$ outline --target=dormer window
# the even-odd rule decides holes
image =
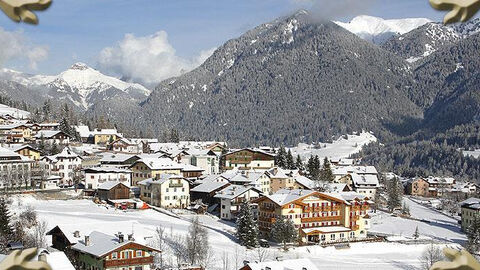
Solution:
[[[112,260],[113,259],[117,259],[118,257],[118,253],[117,252],[113,252],[111,255]]]

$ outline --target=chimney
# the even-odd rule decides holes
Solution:
[[[119,243],[123,243],[124,241],[124,235],[120,232],[119,231],[118,236]]]
[[[38,255],[38,261],[43,262],[47,262],[47,257],[45,253],[42,253]]]
[[[133,234],[128,234],[128,241],[134,241]]]
[[[75,238],[79,238],[80,237],[80,233],[78,230],[76,232],[75,230],[73,234]]]
[[[90,244],[90,240],[89,236],[86,235],[85,238],[85,246],[89,246]]]

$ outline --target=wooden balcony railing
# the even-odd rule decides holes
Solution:
[[[132,258],[128,259],[112,260],[108,260],[104,261],[104,268],[118,267],[123,266],[142,265],[152,264],[153,262],[153,256],[149,256],[151,257]]]
[[[323,217],[311,217],[301,218],[301,222],[303,223],[314,222],[318,222],[329,221],[340,220],[341,217],[339,216],[325,216]]]

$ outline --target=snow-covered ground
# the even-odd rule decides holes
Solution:
[[[0,104],[0,115],[9,115],[14,117],[18,119],[26,119],[30,118],[30,113],[26,111],[15,108],[13,108],[3,104]]]
[[[463,151],[464,156],[470,156],[475,158],[479,158],[480,156],[480,149],[472,151]]]
[[[35,208],[40,220],[46,221],[50,228],[59,225],[77,229],[84,233],[95,230],[110,234],[118,232],[131,233],[133,230],[135,239],[139,242],[148,243],[153,235],[156,227],[161,226],[165,228],[167,235],[171,233],[186,235],[189,225],[188,219],[195,215],[180,212],[181,219],[152,210],[122,211],[97,205],[88,200],[39,200],[30,195],[17,195],[11,207],[17,209],[24,208],[30,205]],[[285,259],[294,258],[309,258],[321,269],[415,269],[420,266],[419,257],[426,245],[410,245],[384,242],[386,243],[353,243],[350,249],[338,250],[333,247],[323,248],[319,246],[313,246],[293,248],[287,253],[282,252],[276,247],[272,247],[267,250],[267,256],[270,261],[278,257]],[[229,261],[230,269],[240,269],[243,260],[254,261],[259,259],[256,251],[246,250],[236,243],[230,232],[234,231],[233,224],[229,222],[224,222],[214,217],[208,216],[200,216],[200,221],[206,225],[209,231],[209,238],[215,257],[212,264],[208,269],[221,269],[222,260],[226,255]],[[387,215],[375,217],[376,223],[374,229],[386,233],[390,233],[396,229],[407,234],[413,234],[415,226],[419,224],[420,233],[448,239],[447,241],[465,238],[453,228],[448,227],[450,220],[445,216],[414,203],[408,201],[413,215],[417,217],[429,217],[433,220],[443,222],[441,226],[429,225],[421,226],[421,222],[407,221],[391,217]],[[238,268],[234,266],[236,260]],[[383,221],[384,225],[378,223]]]
[[[407,237],[412,237],[417,227],[418,227],[420,235],[428,237],[438,242],[463,244],[466,240],[465,233],[461,232],[460,227],[456,219],[424,206],[405,197],[404,201],[410,208],[411,217],[418,220],[399,218],[384,212],[378,212],[372,215],[372,227],[369,232],[374,232]]]
[[[316,146],[302,143],[296,147],[290,148],[295,158],[299,154],[303,160],[307,160],[311,156],[318,155],[321,161],[326,157],[330,159],[334,159],[347,158],[351,155],[357,153],[361,150],[363,146],[371,142],[377,141],[377,138],[372,134],[368,132],[363,132],[357,135],[344,135],[348,138],[341,137],[337,140],[332,143],[320,143]]]

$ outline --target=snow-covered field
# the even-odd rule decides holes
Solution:
[[[475,158],[479,158],[480,156],[480,149],[472,151],[463,151],[464,156],[470,156]]]
[[[39,200],[30,195],[16,195],[12,206],[15,210],[29,206],[34,207],[40,219],[46,221],[50,228],[56,225],[61,225],[74,229],[80,230],[82,234],[95,230],[110,234],[118,232],[131,233],[133,230],[135,239],[139,242],[148,243],[153,235],[156,227],[161,226],[165,228],[167,233],[186,235],[189,225],[188,219],[195,215],[185,214],[179,218],[152,210],[122,211],[97,205],[88,200]],[[268,258],[272,260],[279,256],[284,259],[293,258],[309,258],[321,269],[415,269],[420,266],[419,257],[426,245],[411,245],[386,243],[358,243],[352,244],[350,249],[344,250],[337,250],[333,247],[323,248],[319,246],[313,246],[294,248],[285,253],[274,247],[268,249]],[[418,224],[420,233],[438,238],[445,238],[447,242],[465,238],[453,225],[448,217],[409,201],[412,214],[417,217],[428,217],[444,225],[430,225],[419,222],[390,217],[386,215],[380,215],[375,217],[374,229],[379,232],[390,233],[395,230],[411,235]],[[259,260],[256,251],[246,250],[235,242],[234,238],[229,232],[235,231],[231,223],[221,221],[214,217],[206,216],[201,216],[200,221],[206,225],[209,231],[209,238],[215,257],[212,264],[208,269],[221,269],[223,258],[228,257],[230,269],[238,269],[244,260],[252,261]],[[239,265],[235,266],[235,260]]]
[[[341,137],[337,140],[332,143],[318,143],[319,148],[314,145],[301,143],[296,147],[290,148],[295,158],[299,154],[303,160],[307,160],[311,156],[318,155],[321,161],[326,157],[333,159],[347,158],[351,155],[357,153],[361,150],[363,146],[371,142],[377,141],[377,138],[372,134],[368,132],[363,132],[357,135],[344,135],[348,138]]]
[[[410,208],[411,217],[419,220],[411,220],[398,217],[394,217],[389,214],[382,212],[377,212],[377,214],[373,214],[372,221],[372,227],[369,232],[375,232],[407,237],[412,237],[417,227],[419,231],[420,235],[431,238],[437,242],[463,244],[466,240],[466,235],[460,231],[460,228],[456,219],[443,214],[419,204],[405,197],[404,201]]]

